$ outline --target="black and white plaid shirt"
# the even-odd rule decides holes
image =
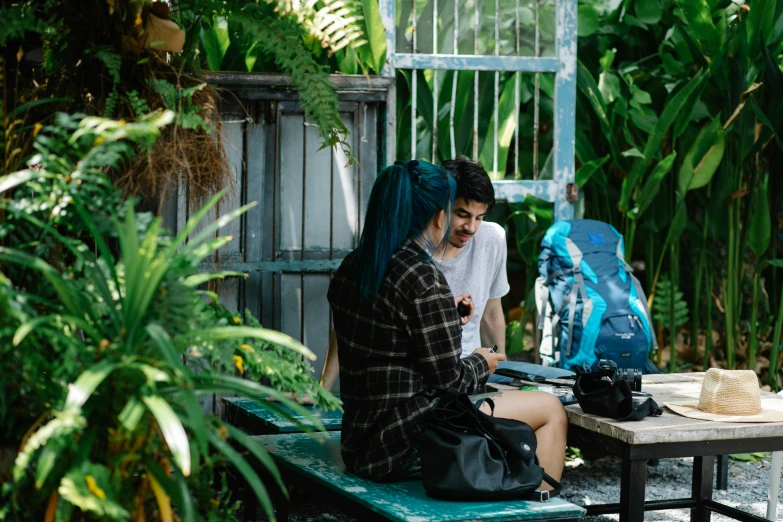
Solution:
[[[354,473],[378,480],[390,476],[410,455],[423,432],[422,421],[437,397],[446,392],[478,392],[489,376],[487,360],[476,354],[460,360],[461,336],[460,321],[452,294],[444,276],[421,248],[412,241],[407,241],[391,259],[378,294],[363,303],[359,295],[354,253],[348,255],[333,277],[328,293],[337,338],[340,367],[340,392],[344,407],[342,435],[342,455],[347,468]]]

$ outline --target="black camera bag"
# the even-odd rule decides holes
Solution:
[[[649,416],[658,416],[662,414],[662,410],[652,398],[634,405],[632,390],[628,382],[623,379],[615,379],[616,369],[605,369],[595,372],[578,374],[573,389],[574,394],[582,410],[586,413],[626,421],[639,421]]]

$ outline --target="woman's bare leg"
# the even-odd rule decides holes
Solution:
[[[548,474],[560,482],[564,464],[568,420],[564,408],[558,398],[548,393],[535,391],[505,391],[500,396],[492,397],[495,404],[495,409],[494,413],[496,417],[519,420],[528,424],[535,431],[538,444],[536,453],[540,464]],[[485,401],[480,409],[485,413],[490,414],[489,406]],[[542,482],[541,489],[553,489],[547,484]]]

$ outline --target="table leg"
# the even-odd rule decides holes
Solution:
[[[770,474],[770,483],[768,495],[767,519],[771,521],[775,521],[777,508],[780,487],[781,469],[783,469],[783,452],[777,451],[772,453],[771,469]]]
[[[692,491],[692,498],[700,502],[699,506],[691,509],[691,522],[709,522],[711,517],[711,511],[703,506],[703,502],[712,499],[715,458],[714,456],[704,456],[702,457],[694,457],[693,468]]]
[[[717,476],[716,485],[715,489],[720,490],[728,490],[728,479],[729,457],[728,455],[719,455],[717,458]]]
[[[623,459],[622,463],[621,476],[620,515],[620,522],[643,522],[644,518],[644,508],[646,481],[647,459],[636,460],[630,459]]]

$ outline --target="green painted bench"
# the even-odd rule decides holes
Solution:
[[[413,480],[389,483],[377,483],[346,472],[340,453],[340,433],[328,432],[312,436],[304,433],[254,436],[255,440],[274,457],[286,481],[315,496],[324,499],[363,521],[379,520],[401,522],[443,522],[476,521],[498,522],[538,520],[559,521],[579,521],[584,515],[585,509],[556,497],[547,502],[515,501],[469,502],[444,501],[431,498],[425,493],[421,480]],[[287,520],[287,506],[278,494],[275,500],[278,520]],[[246,514],[256,512],[249,494],[245,504]]]
[[[236,426],[253,435],[292,433],[297,433],[302,431],[299,425],[281,417],[275,413],[248,399],[237,397],[222,398],[224,407],[226,422]],[[342,412],[338,410],[327,411],[317,408],[305,406],[313,417],[319,420],[327,431],[340,430],[342,426]],[[290,410],[278,402],[277,406],[288,411],[292,417],[307,426],[311,426],[311,422],[303,416]]]

